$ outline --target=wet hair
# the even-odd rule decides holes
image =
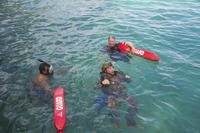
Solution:
[[[115,40],[115,37],[112,35],[108,37],[108,40],[112,38],[113,39]]]
[[[44,62],[40,64],[39,68],[40,74],[42,74],[46,75],[50,74],[49,71],[50,65],[48,63]]]
[[[107,62],[103,64],[102,67],[102,72],[106,72],[106,69],[111,66],[114,67],[114,66],[111,62]]]

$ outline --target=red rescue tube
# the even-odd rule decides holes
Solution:
[[[135,50],[134,54],[138,56],[140,56],[147,59],[154,61],[159,61],[160,59],[155,53],[147,51],[148,50],[144,50],[139,48],[135,48]],[[131,52],[131,48],[127,45],[124,44],[124,43],[120,43],[122,44],[118,45],[118,49],[127,53],[130,53]]]
[[[148,50],[143,50],[139,48],[135,48],[135,50],[134,54],[138,56],[140,56],[147,59],[154,61],[159,61],[160,59],[155,53],[147,51]]]
[[[129,53],[131,52],[131,48],[127,45],[126,45],[123,43],[122,43],[118,45],[118,49],[124,52]]]
[[[58,133],[62,133],[66,125],[66,108],[64,98],[64,89],[60,87],[59,87],[55,89],[54,92],[54,124],[58,132]]]

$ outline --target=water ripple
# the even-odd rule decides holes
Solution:
[[[57,132],[52,124],[53,114],[52,104],[39,104],[29,99],[25,90],[30,87],[32,78],[38,70],[39,63],[35,59],[40,58],[47,60],[56,68],[77,68],[77,72],[57,74],[54,75],[53,86],[63,86],[67,94],[65,98],[67,106],[67,112],[71,118],[69,124],[67,124],[66,132],[92,132],[96,133],[101,132],[122,132],[126,133],[133,132],[168,132],[172,133],[193,132],[199,132],[199,122],[198,102],[200,99],[199,73],[200,64],[199,59],[200,47],[199,43],[200,27],[200,3],[194,0],[188,1],[175,0],[177,1],[139,0],[98,1],[94,0],[87,1],[73,0],[53,0],[7,1],[3,0],[0,4],[0,70],[0,103],[1,111],[0,118],[2,121],[0,127],[0,132]],[[139,112],[137,122],[145,127],[143,130],[127,128],[123,116],[126,112],[125,103],[119,108],[121,124],[121,128],[115,128],[111,125],[107,116],[109,110],[105,107],[99,115],[97,116],[95,98],[102,93],[93,89],[99,78],[99,74],[102,62],[108,59],[108,55],[100,52],[101,48],[106,45],[108,36],[114,34],[118,41],[132,41],[136,47],[143,48],[154,52],[160,56],[161,60],[158,62],[153,62],[134,56],[129,64],[122,62],[116,62],[116,69],[121,70],[128,74],[132,77],[133,81],[129,83],[125,91],[129,95],[135,97],[139,106]]]

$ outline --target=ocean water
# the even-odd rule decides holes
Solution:
[[[64,88],[66,93],[65,97],[68,121],[64,132],[67,133],[180,133],[200,133],[200,102],[200,34],[200,0],[114,0],[36,0],[1,0],[0,5],[0,133],[55,133],[56,131],[53,122],[53,107],[52,98],[47,102],[30,100],[26,90],[30,88],[32,80],[38,71],[39,62],[35,59],[40,58],[45,60],[53,65],[55,69],[66,69],[73,68],[78,70],[75,72],[55,73],[51,83],[52,88],[60,86]],[[108,118],[108,110],[106,107],[97,115],[95,99],[102,94],[99,90],[95,90],[94,87],[99,79],[99,73],[103,62],[109,60],[109,56],[99,51],[107,44],[107,37],[115,34],[117,41],[132,41],[136,47],[142,48],[156,53],[161,58],[159,62],[153,62],[139,57],[133,56],[129,63],[119,61],[115,63],[115,68],[124,72],[130,75],[133,80],[127,86],[125,91],[129,96],[133,96],[138,101],[138,114],[137,123],[143,126],[143,129],[132,128],[127,126],[124,117],[127,107],[124,103],[119,109],[121,116],[121,124],[119,128],[114,127],[110,122]]]

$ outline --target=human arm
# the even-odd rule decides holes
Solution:
[[[53,89],[52,91],[51,88],[47,81],[45,80],[44,80],[40,82],[40,84],[42,87],[42,89],[43,87],[45,91],[49,93],[53,93]]]
[[[100,82],[104,85],[109,85],[110,83],[111,82],[107,79],[104,79],[104,80]]]
[[[63,74],[69,72],[77,72],[79,70],[74,67],[71,68],[60,68],[55,70],[54,69],[55,73],[59,74]]]
[[[129,42],[123,42],[123,43],[131,48],[131,52],[133,55],[135,51],[135,47],[134,47],[133,43]]]
[[[131,81],[131,77],[129,75],[122,73],[124,72],[118,71],[117,73],[119,78],[121,81],[130,82]]]
[[[101,77],[101,84],[104,85],[109,85],[110,84],[110,80],[109,82],[108,77],[106,73],[100,73]]]

